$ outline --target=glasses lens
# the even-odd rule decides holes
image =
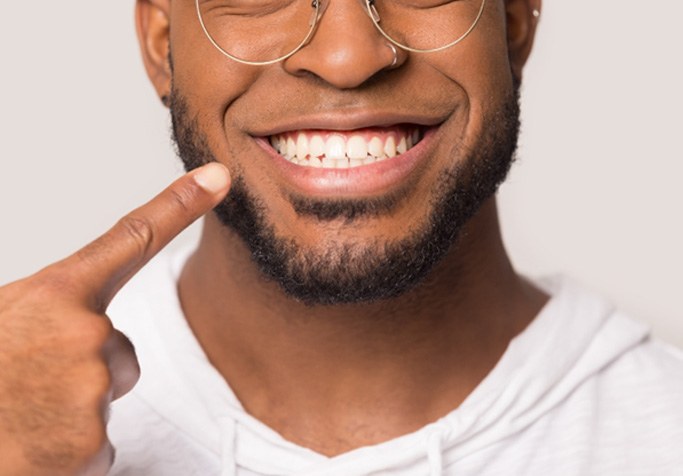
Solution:
[[[480,15],[484,0],[375,0],[370,2],[370,9],[374,8],[373,19],[378,27],[390,38],[402,46],[421,51],[436,50],[453,44],[468,34],[475,25]]]
[[[234,58],[248,62],[263,63],[277,60],[293,52],[306,41],[315,25],[316,4],[308,0],[196,0],[199,16],[206,32],[215,45]]]

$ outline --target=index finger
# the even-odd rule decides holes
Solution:
[[[122,218],[106,233],[65,260],[60,264],[76,274],[78,281],[83,283],[85,297],[90,298],[97,311],[104,312],[109,303],[118,290],[177,235],[200,217],[215,207],[226,194],[230,185],[230,175],[223,165],[214,162],[194,170],[178,179],[150,201]]]

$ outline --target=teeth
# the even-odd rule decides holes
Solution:
[[[391,158],[396,156],[396,147],[395,140],[393,136],[390,136],[386,141],[384,148],[384,153],[385,153],[387,157]]]
[[[296,149],[296,144],[293,139],[289,137],[286,142],[286,152],[289,157],[295,157],[297,148]]]
[[[337,161],[327,156],[323,156],[321,163],[323,168],[335,168],[335,164]]]
[[[379,157],[383,156],[383,145],[382,140],[377,137],[371,139],[368,145],[368,150],[370,155],[374,157]]]
[[[419,129],[415,129],[406,134],[399,131],[384,132],[367,140],[368,135],[355,134],[348,137],[341,133],[319,134],[303,132],[282,134],[268,138],[271,146],[292,163],[306,167],[327,168],[345,168],[362,166],[395,157],[406,152],[418,143],[421,137]]]
[[[336,160],[345,158],[346,154],[346,146],[344,138],[338,135],[331,135],[328,139],[325,145],[325,155],[330,158]]]
[[[311,139],[309,145],[309,152],[312,157],[322,157],[325,153],[325,143],[322,137],[316,134]]]
[[[368,152],[368,143],[362,137],[358,135],[354,135],[347,141],[346,146],[346,155],[351,159],[366,159]]]
[[[307,158],[309,148],[308,143],[308,139],[304,133],[299,133],[296,144],[296,155],[300,158]]]
[[[399,142],[396,149],[399,154],[404,153],[407,151],[407,147],[406,138],[404,137],[402,137]]]

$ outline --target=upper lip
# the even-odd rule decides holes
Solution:
[[[261,125],[254,128],[250,131],[250,135],[258,137],[266,137],[297,130],[325,130],[348,131],[372,127],[387,127],[402,124],[413,124],[428,127],[439,125],[445,121],[448,117],[426,114],[413,113],[411,114],[386,112],[345,112],[333,111],[335,112],[318,113],[311,115],[296,115],[283,119],[276,124],[270,125]]]

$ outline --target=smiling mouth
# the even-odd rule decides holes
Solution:
[[[424,127],[413,124],[404,124],[388,127],[372,127],[347,131],[300,130],[283,132],[269,137],[269,142],[273,149],[289,162],[303,167],[337,169],[345,169],[358,167],[392,159],[408,151],[421,141],[424,135]]]

